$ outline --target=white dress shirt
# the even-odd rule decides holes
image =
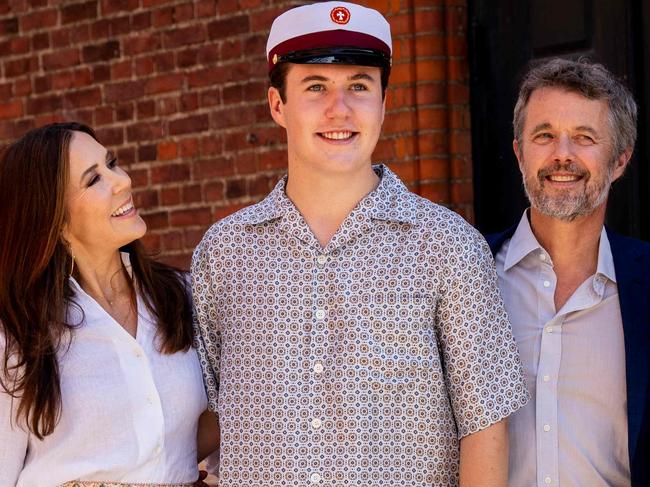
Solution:
[[[510,486],[515,487],[579,487],[622,487],[630,485],[628,446],[624,339],[613,260],[605,229],[601,232],[596,272],[577,289],[560,310],[555,310],[554,297],[557,280],[549,254],[540,245],[532,232],[526,212],[511,240],[505,242],[495,258],[499,283],[519,348],[532,401],[509,418],[510,442]]]
[[[195,349],[169,355],[158,352],[157,327],[140,296],[137,301],[138,317],[136,338],[132,337],[92,298],[71,278],[76,300],[83,313],[73,306],[68,309],[74,323],[84,320],[73,332],[69,349],[63,348],[59,353],[62,400],[62,415],[54,431],[41,441],[15,423],[16,403],[5,392],[0,393],[0,486],[47,487],[78,479],[135,483],[182,483],[195,481],[198,477],[196,440],[198,418],[208,405]]]

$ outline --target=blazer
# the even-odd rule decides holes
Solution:
[[[613,257],[623,325],[626,360],[627,403],[628,423],[628,442],[632,487],[650,487],[650,243],[620,235],[606,229]],[[494,256],[505,241],[512,237],[517,227],[516,225],[504,232],[485,236]]]

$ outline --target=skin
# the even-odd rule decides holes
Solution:
[[[271,114],[275,122],[286,129],[288,148],[288,180],[286,192],[303,216],[324,249],[343,221],[361,199],[376,188],[379,181],[371,166],[371,157],[378,140],[385,113],[385,103],[382,97],[379,68],[341,65],[291,65],[286,78],[286,103],[282,102],[279,92],[273,86],[267,91]],[[505,422],[500,422],[474,434],[464,437],[460,442],[460,474],[462,486],[506,486],[508,449]],[[347,136],[342,140],[328,140],[324,135],[342,132]]]
[[[134,337],[136,333],[137,321],[128,281],[119,253],[119,248],[143,236],[146,230],[146,224],[134,208],[122,216],[113,216],[114,212],[126,204],[132,203],[132,190],[130,177],[117,164],[117,160],[100,144],[87,134],[75,131],[70,144],[70,172],[67,193],[67,206],[68,220],[64,230],[64,237],[69,244],[75,259],[75,266],[80,278],[79,283],[85,291],[97,301],[105,310]]]
[[[556,310],[560,309],[580,285],[596,272],[600,234],[604,223],[607,197],[611,183],[624,173],[632,152],[630,148],[617,155],[613,153],[612,135],[607,120],[609,107],[606,101],[588,99],[579,94],[556,88],[542,88],[533,92],[528,103],[521,144],[515,139],[513,146],[531,203],[530,218],[532,231],[541,245],[550,254],[557,278],[557,285],[554,298]]]
[[[292,65],[287,73],[286,82],[287,102],[283,103],[277,90],[271,86],[267,95],[272,117],[278,124],[286,129],[288,146],[288,179],[286,193],[300,211],[322,246],[326,246],[345,218],[359,201],[376,187],[379,181],[371,166],[371,156],[379,137],[385,109],[381,94],[380,69],[375,67],[332,65]],[[345,135],[344,139],[327,139],[337,134]],[[327,208],[319,202],[328,201]]]

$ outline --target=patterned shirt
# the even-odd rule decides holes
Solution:
[[[376,189],[359,202],[324,249],[285,193],[286,179],[280,181],[267,198],[216,223],[206,234],[194,254],[192,272],[199,336],[198,348],[211,410],[218,412],[221,428],[220,486],[454,486],[459,482],[459,439],[499,421],[525,404],[528,398],[519,357],[499,292],[492,258],[484,239],[458,215],[409,192],[389,168],[376,166],[381,181]]]

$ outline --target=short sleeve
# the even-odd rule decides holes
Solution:
[[[436,310],[436,330],[443,356],[445,380],[448,388],[453,412],[456,420],[459,438],[479,431],[503,419],[524,405],[529,399],[518,351],[504,305],[499,292],[494,262],[486,242],[473,228],[461,236],[456,235],[453,244],[447,248],[441,272],[442,282]]]
[[[215,256],[210,253],[211,246],[206,243],[206,236],[193,255],[191,271],[192,281],[192,292],[194,307],[195,346],[199,358],[208,400],[208,409],[216,413],[218,412],[218,397],[219,387],[221,347],[221,333],[218,320],[218,302],[219,290],[213,278]]]

